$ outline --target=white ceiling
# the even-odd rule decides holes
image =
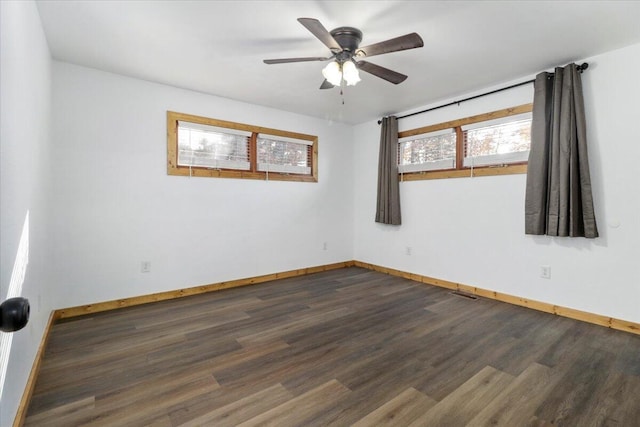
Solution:
[[[611,50],[640,42],[640,1],[265,1],[41,1],[37,2],[44,29],[53,57],[59,60],[147,80],[335,121],[355,124],[414,108],[507,81],[531,76],[535,73]],[[361,47],[412,32],[421,34],[425,47],[372,57],[369,61],[408,75],[406,82],[395,85],[363,72],[360,84],[345,89],[343,106],[339,89],[321,90],[323,62],[313,62],[267,65],[261,61],[268,58],[328,56],[329,50],[296,20],[300,17],[316,18],[329,30],[341,26],[355,26],[364,33]]]

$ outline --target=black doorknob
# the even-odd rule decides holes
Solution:
[[[29,319],[30,309],[29,301],[25,298],[21,297],[17,297],[13,298],[10,298],[4,301],[0,306],[0,330],[4,332],[14,332],[23,328],[27,323]]]

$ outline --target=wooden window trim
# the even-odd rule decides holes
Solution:
[[[513,163],[506,165],[496,165],[476,167],[463,167],[464,146],[462,126],[474,123],[497,119],[514,115],[531,112],[534,105],[530,103],[504,109],[446,122],[436,124],[404,131],[398,133],[398,139],[448,129],[454,129],[456,136],[456,169],[400,173],[399,174],[400,181],[414,181],[436,179],[457,178],[481,176],[510,175],[509,174],[527,174],[527,162]]]
[[[225,178],[284,181],[305,182],[318,182],[318,136],[281,130],[210,118],[171,111],[167,111],[167,175],[182,176]],[[178,149],[177,131],[178,121],[183,121],[214,126],[218,127],[251,132],[249,147],[250,153],[250,170],[246,171],[226,169],[214,169],[203,167],[196,167],[180,166],[177,159]],[[257,171],[257,139],[259,134],[266,134],[313,142],[308,147],[311,153],[311,175],[306,175],[281,173],[277,172],[265,172]]]

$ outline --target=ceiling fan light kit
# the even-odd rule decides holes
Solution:
[[[354,86],[361,81],[357,67],[353,61],[349,60],[341,64],[337,61],[330,62],[322,71],[322,73],[326,80],[334,86],[341,86],[343,79],[347,86]]]
[[[273,59],[263,60],[267,64],[279,64],[283,63],[333,60],[321,71],[325,79],[319,89],[328,89],[342,85],[343,80],[347,86],[354,86],[360,81],[359,70],[369,73],[397,85],[405,80],[408,76],[363,60],[356,61],[357,58],[367,57],[404,50],[423,47],[423,41],[417,33],[412,33],[360,48],[359,44],[362,39],[362,31],[352,27],[340,27],[329,32],[318,20],[311,18],[298,18],[299,22],[330,49],[331,57],[312,57]]]

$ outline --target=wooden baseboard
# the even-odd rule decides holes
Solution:
[[[18,408],[16,415],[14,419],[13,427],[21,427],[24,423],[28,407],[33,394],[37,377],[39,372],[46,347],[50,334],[51,329],[56,319],[55,311],[52,311],[50,315],[46,326],[38,349],[21,399]]]
[[[337,263],[293,270],[248,278],[241,279],[158,293],[61,309],[54,311],[54,320],[73,317],[115,309],[200,294],[225,289],[262,283],[285,278],[301,276],[314,273],[348,267],[356,266],[400,277],[427,284],[465,292],[483,297],[500,301],[595,324],[640,335],[640,324],[632,322],[538,301],[435,278],[416,274],[358,261],[345,261]]]
[[[640,324],[632,322],[551,304],[471,286],[430,277],[406,272],[358,261],[354,261],[352,265],[404,278],[423,283],[463,292],[540,311],[590,323],[618,330],[640,335]]]
[[[188,288],[169,291],[103,302],[60,309],[55,311],[56,319],[61,319],[80,316],[104,311],[150,303],[178,298],[232,288],[262,283],[285,278],[301,276],[314,273],[353,266],[353,261],[346,261],[337,263],[282,272],[248,278],[240,279]]]

